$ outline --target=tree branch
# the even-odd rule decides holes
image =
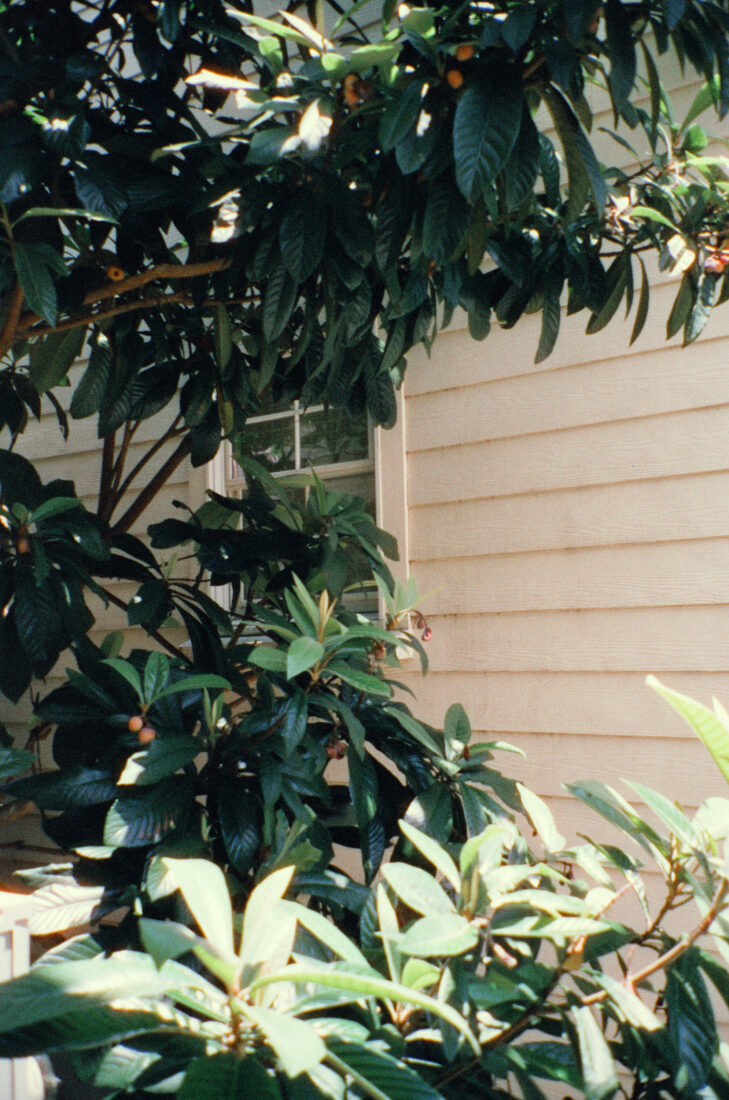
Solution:
[[[97,509],[98,515],[107,521],[113,507],[112,490],[111,482],[113,469],[115,440],[115,431],[104,437],[103,446]]]
[[[158,492],[165,484],[174,471],[190,453],[192,443],[191,434],[187,433],[174,451],[160,468],[148,484],[140,493],[132,504],[113,527],[114,533],[123,533],[128,531]]]
[[[23,302],[23,291],[19,280],[13,290],[4,324],[0,336],[0,359],[7,353],[16,339]]]
[[[172,280],[193,278],[227,269],[231,263],[230,258],[219,258],[212,260],[189,264],[164,263],[117,282],[112,282],[88,292],[83,299],[84,304],[94,304],[101,301],[116,297],[129,291],[138,289],[157,279]]]
[[[163,446],[182,430],[178,426],[182,414],[178,414],[172,424],[154,444],[146,451],[127,475],[124,480],[114,491],[114,502],[112,506],[112,510],[123,496],[136,476],[159,450]]]

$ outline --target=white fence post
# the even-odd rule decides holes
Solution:
[[[30,938],[29,925],[31,906],[31,897],[4,892],[0,892],[0,981],[6,981],[23,973],[28,969],[30,954]],[[33,1058],[12,1059],[0,1059],[0,1099],[5,1100],[43,1100],[44,1090],[40,1068]]]

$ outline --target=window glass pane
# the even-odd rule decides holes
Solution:
[[[301,467],[306,468],[365,459],[369,458],[369,429],[366,414],[356,417],[341,409],[331,409],[312,412],[304,412],[301,416]]]
[[[373,471],[366,471],[358,474],[328,478],[324,479],[324,485],[327,490],[336,490],[345,492],[364,499],[367,503],[366,511],[375,518],[375,488]]]
[[[294,420],[293,416],[260,421],[247,424],[241,438],[242,450],[253,458],[264,463],[272,472],[281,471],[289,471],[295,469],[294,424]]]

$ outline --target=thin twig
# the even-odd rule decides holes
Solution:
[[[192,663],[191,658],[157,631],[148,628],[144,628],[147,634],[156,640],[172,655],[182,660],[188,665]],[[116,606],[124,611],[128,611],[128,605],[124,600],[120,598],[103,586],[99,585],[99,590],[103,593],[104,597]]]
[[[705,915],[695,928],[672,947],[639,971],[633,974],[627,973],[622,984],[635,993],[635,987],[640,985],[649,977],[658,971],[667,967],[684,953],[699,938],[706,933],[720,911],[724,899],[729,889],[729,880],[722,879],[715,893],[710,906]],[[598,1003],[606,999],[608,995],[607,990],[602,990],[581,999],[583,1006]]]

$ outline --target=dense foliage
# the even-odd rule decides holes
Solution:
[[[598,783],[574,784],[573,793],[617,829],[615,845],[585,840],[568,846],[542,800],[520,786],[518,801],[537,839],[533,850],[509,815],[501,815],[462,844],[442,843],[405,819],[399,825],[413,855],[408,861],[390,860],[376,889],[361,890],[359,927],[348,935],[312,906],[297,902],[296,868],[284,865],[258,881],[241,916],[233,912],[221,869],[209,861],[159,853],[147,865],[146,888],[150,900],[176,902],[174,919],[139,919],[139,941],[120,951],[110,930],[80,936],[47,953],[28,974],[0,987],[0,1053],[29,1053],[61,1048],[69,1053],[81,1078],[98,1086],[99,1097],[175,1095],[184,1100],[309,1100],[313,1097],[442,1100],[522,1097],[543,1100],[548,1083],[570,1086],[590,1100],[614,1097],[720,1100],[729,1088],[726,1048],[719,1041],[711,995],[729,1005],[729,887],[725,849],[729,828],[729,799],[710,798],[691,819],[658,792],[631,784],[656,821],[652,823],[617,791]],[[729,744],[726,712],[715,714],[659,685],[659,689],[723,755]],[[676,909],[684,932],[670,929]],[[649,880],[656,874],[662,886],[658,897]],[[700,939],[708,931],[715,951]]]
[[[625,302],[638,338],[650,307],[645,253],[677,277],[668,333],[692,342],[728,291],[729,170],[697,120],[713,104],[722,117],[729,105],[729,5],[726,1],[516,0],[424,6],[293,2],[280,12],[216,0],[0,0],[0,429],[0,692],[15,704],[31,689],[35,725],[25,749],[4,745],[0,766],[13,812],[37,805],[47,832],[74,859],[34,872],[36,932],[50,934],[116,912],[115,930],[73,941],[0,996],[3,1051],[74,1048],[80,1073],[113,1091],[275,1097],[512,1095],[541,1098],[535,1077],[563,1081],[598,1099],[615,1093],[615,1062],[630,1072],[634,1097],[719,1095],[727,1087],[704,978],[726,998],[726,972],[694,942],[710,927],[723,945],[725,805],[713,803],[691,822],[657,795],[639,792],[672,834],[663,838],[616,794],[592,785],[576,792],[637,841],[665,878],[665,902],[629,927],[605,916],[622,885],[644,898],[636,859],[604,844],[566,848],[542,804],[491,767],[492,745],[471,745],[466,713],[451,706],[442,731],[417,720],[392,693],[403,649],[424,657],[428,631],[413,583],[396,584],[385,561],[398,551],[360,501],[315,479],[291,489],[251,456],[247,418],[294,401],[368,413],[374,424],[392,425],[407,354],[464,309],[473,338],[541,311],[540,360],[555,346],[563,301],[598,333]],[[63,476],[45,484],[22,454],[22,432],[51,405],[65,434],[77,419],[95,418],[100,442],[98,499],[93,510]],[[228,438],[248,482],[243,499],[219,497],[141,530],[147,509],[183,462],[205,465]],[[123,654],[121,634],[93,643],[90,594],[121,607],[149,645]],[[705,82],[685,117],[675,119],[661,79],[664,58],[675,57]],[[693,895],[700,920],[686,942],[666,928],[663,918]],[[378,627],[347,600],[375,584],[387,616]],[[547,847],[534,856],[510,816],[524,809]],[[335,845],[360,850],[362,873],[354,879],[336,868]],[[66,650],[76,664],[53,692],[38,687]],[[615,130],[593,127],[589,98],[611,107]],[[661,1013],[640,995],[668,967]],[[33,750],[49,742],[55,769],[39,771]],[[612,956],[625,968],[623,982],[599,961]],[[152,417],[159,430],[139,449]]]

